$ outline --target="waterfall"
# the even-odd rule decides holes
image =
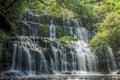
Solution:
[[[61,37],[67,35],[73,36],[79,40],[82,40],[88,42],[89,38],[88,30],[83,26],[81,21],[75,19],[65,18],[64,16],[62,20],[60,20],[55,18],[54,21],[54,22],[53,24],[53,19],[50,18],[53,17],[49,15],[45,15],[46,13],[46,11],[42,10],[44,16],[43,16],[39,19],[40,18],[36,18],[38,17],[37,12],[36,12],[33,10],[28,10],[24,15],[24,16],[21,22],[20,23],[20,27],[19,25],[21,35],[26,36],[38,36],[38,32],[39,34],[40,33],[42,37],[47,37],[54,38],[54,39],[60,35],[59,37]],[[46,25],[43,27],[44,24],[50,25],[49,28],[49,32],[48,29],[47,31],[48,27],[46,27]],[[60,29],[61,30],[64,32],[60,34],[58,34]],[[58,25],[60,25],[59,29],[58,26]],[[40,32],[39,31],[39,29],[41,29]],[[47,30],[44,30],[45,29]]]
[[[49,36],[49,38],[45,37],[38,37],[38,32],[39,26],[37,22],[35,22],[33,17],[37,15],[36,14],[34,11],[27,11],[25,15],[28,18],[24,18],[21,22],[21,35],[23,36],[19,36],[11,38],[8,39],[6,51],[5,52],[7,56],[9,53],[10,59],[7,61],[10,61],[10,71],[13,72],[17,72],[20,74],[28,76],[46,75],[49,74],[84,74],[86,75],[100,73],[98,65],[99,65],[99,59],[96,53],[92,53],[87,43],[85,42],[88,42],[88,30],[77,20],[70,20],[74,23],[72,24],[68,18],[67,22],[67,24],[63,18],[63,20],[64,32],[68,32],[69,34],[70,35],[75,37],[79,40],[75,41],[62,41],[58,39],[56,39],[57,35],[57,26],[58,25],[54,26],[52,18],[51,21],[50,19],[51,23],[49,27],[48,25],[49,31],[48,30]],[[117,70],[115,61],[114,56],[110,47],[107,48],[108,51],[105,56],[107,58],[105,59],[107,63],[105,67],[107,67],[111,73]],[[92,79],[79,78],[77,79],[77,78],[73,80],[92,80]],[[93,80],[97,80],[94,78],[93,78]]]
[[[18,37],[19,40],[15,43],[12,43],[13,47],[13,60],[11,66],[11,70],[15,71],[16,70],[24,73],[25,74],[30,76],[31,75],[49,74],[68,73],[81,73],[85,72],[86,73],[97,72],[97,65],[98,61],[96,55],[90,51],[89,47],[88,46],[84,41],[80,41],[68,43],[65,43],[59,40],[54,40],[47,38],[29,37],[21,36],[23,37]]]
[[[14,46],[13,50],[14,48],[13,56],[12,60],[13,58],[12,63],[11,71],[15,69],[15,63],[16,59],[14,58],[16,58],[16,54],[17,44],[12,45]]]
[[[89,38],[90,33],[89,35],[88,33],[88,30],[83,26],[81,21],[75,19],[71,19],[71,22],[70,19],[65,20],[64,16],[63,19],[64,32],[69,33],[69,35],[73,36],[79,40],[82,40],[88,42]]]
[[[86,43],[82,41],[77,41],[74,47],[75,47],[76,51],[77,59],[79,63],[76,63],[79,65],[78,68],[79,71],[90,72],[97,72],[97,67],[98,63],[97,65],[98,61],[96,56],[93,52],[92,54]]]
[[[53,21],[51,19],[50,31],[50,38],[56,38],[56,32],[54,24],[53,26]]]
[[[78,20],[73,20],[74,23],[76,27],[75,37],[76,36],[78,40],[82,40],[88,42],[89,38],[88,40],[88,30],[84,27],[83,26],[81,22],[79,24]]]
[[[108,53],[106,54],[107,58],[106,61],[107,59],[107,65],[109,72],[113,73],[117,71],[117,67],[115,62],[114,55],[111,48],[108,46],[107,45],[107,49]]]

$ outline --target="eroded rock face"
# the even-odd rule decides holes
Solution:
[[[38,36],[38,25],[39,27],[38,23],[37,23],[30,21],[21,21],[20,24],[21,32],[20,30],[21,35],[26,36]]]
[[[26,13],[24,14],[24,18],[23,19],[20,23],[20,28],[19,26],[20,32],[20,34],[24,36],[38,36],[38,32],[39,28],[38,27],[40,26],[35,19],[36,13],[37,15],[36,11],[32,10],[30,10],[26,11]]]

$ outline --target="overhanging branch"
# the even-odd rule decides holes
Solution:
[[[18,1],[19,0],[14,0],[9,6],[5,7],[5,10],[9,9],[14,3]]]

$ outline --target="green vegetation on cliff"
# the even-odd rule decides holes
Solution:
[[[116,57],[116,60],[119,61],[119,59],[120,53],[119,55],[120,49],[120,35],[119,37],[120,33],[120,7],[117,7],[120,5],[120,1],[118,0],[107,0],[105,1],[100,1],[102,2],[98,3],[97,7],[96,5],[95,8],[94,7],[96,13],[95,13],[97,16],[97,20],[96,24],[94,24],[96,27],[96,32],[91,41],[90,42],[90,46],[94,49],[95,49],[97,53],[99,53],[103,54],[104,53],[100,51],[104,50],[104,47],[101,46],[108,45],[112,48],[114,53]]]
[[[60,40],[67,41],[77,41],[77,39],[71,36],[64,36],[60,38]]]

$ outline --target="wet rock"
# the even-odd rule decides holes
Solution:
[[[118,70],[117,74],[120,74],[120,70]]]
[[[4,80],[9,79],[18,79],[20,77],[17,77],[22,75],[15,72],[1,72],[0,75],[0,79]]]

